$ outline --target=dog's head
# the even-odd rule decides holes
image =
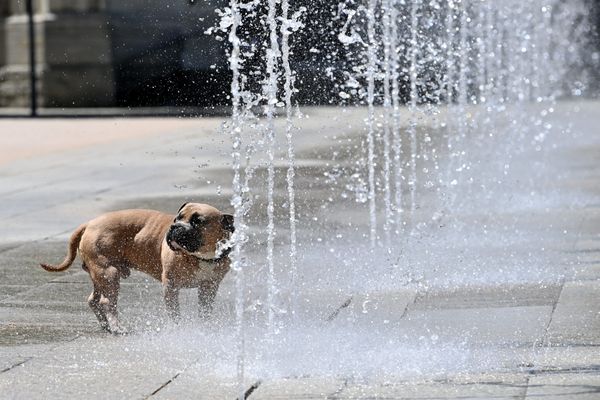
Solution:
[[[166,241],[170,249],[174,251],[181,251],[200,258],[208,260],[218,258],[217,249],[220,243],[227,241],[230,237],[234,230],[234,225],[233,216],[228,214],[224,214],[215,208],[209,205],[197,203],[185,203],[180,208],[166,236]]]

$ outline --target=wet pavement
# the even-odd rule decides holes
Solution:
[[[343,178],[363,129],[364,112],[322,108],[305,110],[297,140],[300,273],[297,321],[266,342],[264,336],[264,295],[266,291],[264,258],[264,169],[257,170],[253,186],[255,207],[249,217],[251,237],[248,253],[254,267],[247,272],[246,311],[247,328],[245,389],[249,399],[443,399],[600,399],[600,137],[596,131],[600,102],[559,103],[553,115],[555,125],[571,123],[569,133],[558,128],[542,152],[524,152],[509,159],[514,174],[487,198],[484,193],[474,193],[434,219],[439,191],[422,188],[411,234],[395,240],[403,251],[392,255],[368,254],[362,234],[368,223],[365,204],[357,203]],[[0,398],[233,398],[240,394],[236,378],[237,346],[233,313],[235,295],[233,275],[227,276],[218,294],[214,321],[206,323],[194,319],[195,294],[183,293],[183,313],[190,317],[176,327],[168,322],[162,305],[160,284],[137,272],[121,284],[121,319],[134,333],[121,338],[102,333],[86,302],[92,284],[76,262],[66,273],[50,274],[38,267],[38,263],[62,260],[71,229],[104,211],[125,208],[150,208],[173,212],[186,200],[211,203],[224,210],[230,209],[229,143],[220,118],[158,120],[0,120],[1,140],[0,155]],[[295,291],[287,282],[285,160],[277,160],[278,233],[276,242],[281,304]],[[489,201],[476,208],[469,197]],[[19,141],[12,141],[11,132],[19,132]]]

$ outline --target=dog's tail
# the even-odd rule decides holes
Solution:
[[[40,264],[42,268],[47,271],[54,272],[60,272],[64,271],[70,267],[75,259],[77,252],[79,244],[87,226],[87,224],[82,224],[72,234],[69,242],[68,251],[67,255],[63,262],[59,265],[55,266],[47,264]]]

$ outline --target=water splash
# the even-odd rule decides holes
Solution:
[[[245,346],[244,321],[244,301],[245,281],[243,259],[243,248],[247,227],[244,220],[245,214],[242,201],[241,170],[241,151],[242,143],[241,132],[243,124],[241,112],[241,82],[242,78],[240,72],[241,59],[240,42],[237,32],[241,24],[241,18],[237,0],[231,0],[230,5],[231,25],[225,25],[223,29],[229,28],[229,41],[231,45],[231,50],[229,58],[229,63],[232,74],[231,92],[232,96],[232,124],[230,132],[232,144],[232,166],[234,174],[232,185],[233,194],[231,203],[234,208],[234,218],[235,230],[232,240],[234,246],[231,255],[231,269],[235,273],[236,283],[236,300],[235,304],[236,314],[237,352],[237,368],[238,398],[244,398]]]
[[[286,177],[288,197],[290,235],[290,248],[289,252],[290,264],[290,286],[295,289],[297,282],[297,243],[296,220],[295,190],[294,186],[295,168],[295,154],[293,133],[294,129],[293,122],[293,110],[292,97],[294,89],[294,75],[290,63],[290,46],[289,41],[291,33],[301,28],[303,24],[299,21],[302,13],[306,12],[306,8],[302,7],[290,17],[289,4],[289,0],[282,0],[282,24],[281,28],[282,42],[282,64],[284,72],[284,91],[286,122],[286,131],[287,147],[288,167]],[[290,314],[295,318],[297,305],[297,290],[292,290],[290,302]]]
[[[386,0],[381,4],[385,5],[383,17],[383,68],[384,72],[383,77],[383,94],[383,112],[384,116],[383,129],[383,135],[384,173],[384,195],[385,213],[383,226],[385,245],[386,250],[391,248],[391,225],[393,221],[392,204],[391,171],[392,167],[391,150],[391,131],[393,123],[391,123],[392,116],[392,101],[391,82],[393,70],[392,59],[391,53],[396,51],[393,47],[391,35],[392,35],[391,23],[392,19],[392,0]]]
[[[267,199],[267,299],[256,299],[256,313],[266,309],[269,337],[279,330],[277,298],[285,293],[282,282],[290,282],[290,315],[298,319],[298,293],[306,289],[297,268],[306,268],[312,255],[316,265],[329,256],[347,269],[354,268],[347,283],[341,271],[329,271],[340,280],[324,277],[340,286],[336,290],[363,290],[363,285],[399,287],[404,283],[402,276],[419,276],[418,281],[433,282],[427,268],[438,271],[451,253],[454,267],[465,261],[454,253],[457,240],[478,243],[477,231],[470,231],[467,221],[452,220],[447,217],[469,208],[476,211],[490,205],[509,179],[518,153],[542,149],[554,130],[550,121],[557,98],[580,89],[563,84],[573,67],[574,54],[573,38],[583,34],[570,24],[583,13],[577,5],[551,0],[519,1],[465,0],[371,0],[364,6],[345,1],[339,8],[339,30],[330,29],[346,53],[348,65],[338,72],[328,68],[328,76],[339,80],[335,89],[336,101],[348,106],[354,103],[367,107],[361,116],[364,129],[363,143],[353,143],[335,178],[326,183],[355,193],[357,201],[349,207],[364,207],[365,224],[355,220],[329,240],[317,213],[333,206],[340,208],[347,204],[342,197],[326,196],[321,204],[306,206],[312,200],[295,192],[305,178],[296,165],[293,108],[295,88],[293,32],[303,33],[299,14],[312,12],[299,8],[290,16],[294,3],[272,0],[265,6],[255,2],[241,4],[231,0],[230,10],[223,11],[219,29],[230,30],[233,116],[231,124],[234,178],[232,203],[236,209],[236,248],[232,254],[236,283],[236,310],[239,340],[239,380],[244,377],[244,329],[253,323],[244,319],[244,268],[254,268],[244,260],[248,229],[245,217],[252,207],[250,188]],[[279,132],[286,137],[288,218],[281,222],[275,207],[277,160],[275,136]],[[309,218],[314,227],[308,244],[316,254],[300,255],[296,222],[298,215]],[[263,136],[253,147],[243,140],[249,125],[261,123],[251,112],[256,105],[264,106]],[[286,229],[283,224],[289,224],[289,253],[278,262],[291,267],[287,271],[278,267],[275,228]],[[371,249],[380,246],[388,250],[384,257],[372,258],[366,265],[359,245],[363,237]],[[457,235],[438,239],[427,227],[451,224]],[[285,107],[285,129],[277,130],[276,108]],[[260,171],[265,164],[266,182],[251,182],[255,170]],[[322,187],[315,177],[314,189],[336,193],[336,187]],[[333,140],[331,160],[345,144]],[[408,220],[414,237],[407,239],[403,233]],[[430,249],[418,240],[439,245],[441,249]],[[258,37],[255,41],[239,38],[236,33]],[[256,168],[253,151],[265,163]],[[281,330],[292,337],[289,321]],[[537,107],[535,116],[524,109],[533,105]],[[429,191],[437,191],[437,201],[428,196]],[[386,282],[376,281],[377,274],[390,279]],[[246,31],[239,29],[247,16]],[[378,220],[383,230],[383,240],[379,235]],[[283,88],[283,102],[277,97]],[[258,19],[265,24],[249,24]],[[450,283],[455,276],[447,272]],[[307,207],[304,214],[296,208]],[[427,254],[420,259],[415,253]]]
[[[391,52],[390,57],[390,78],[392,81],[391,95],[393,108],[392,117],[393,154],[393,165],[395,186],[394,189],[395,223],[395,232],[397,236],[403,231],[403,224],[402,215],[403,211],[402,200],[403,199],[402,192],[403,169],[402,156],[402,145],[400,113],[400,86],[399,82],[400,74],[400,61],[398,49],[398,24],[392,22],[398,20],[398,4],[397,0],[392,0],[388,5],[389,9],[387,10],[390,16],[390,35],[389,44]]]
[[[267,253],[266,258],[268,269],[268,273],[267,277],[268,283],[268,337],[272,340],[275,333],[275,312],[274,307],[276,292],[276,287],[274,265],[274,241],[276,233],[275,231],[274,216],[275,211],[274,198],[275,171],[274,166],[275,137],[274,120],[275,107],[278,102],[277,96],[279,71],[278,64],[280,53],[278,40],[279,40],[276,17],[277,9],[277,0],[269,0],[268,5],[267,24],[269,31],[269,38],[270,46],[266,52],[267,66],[266,64],[267,76],[267,80],[263,90],[267,103],[265,109],[265,113],[267,120],[266,136],[267,148],[267,171],[268,175],[267,180],[268,187],[267,194],[268,203],[267,208],[268,219],[267,226]]]
[[[366,70],[367,87],[367,102],[368,106],[367,129],[368,160],[367,158],[368,175],[369,193],[368,197],[369,201],[369,218],[370,226],[369,233],[371,248],[375,247],[377,239],[376,191],[375,172],[375,85],[377,63],[377,48],[376,33],[375,31],[377,0],[369,0],[367,12],[367,16],[368,24],[367,29],[368,41],[367,54],[368,62]]]

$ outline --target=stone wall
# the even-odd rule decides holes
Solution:
[[[110,106],[114,105],[114,85],[110,36],[103,0],[81,0],[77,1],[37,0],[34,3],[35,16],[36,64],[36,73],[38,80],[38,102],[41,107],[77,107]],[[26,14],[24,1],[11,0],[8,10],[9,14],[4,20],[4,62],[0,67],[0,106],[26,107],[30,104],[29,93],[29,52],[28,19]]]
[[[4,67],[5,61],[5,55],[6,51],[5,46],[6,42],[5,35],[5,19],[8,15],[9,11],[9,3],[5,2],[1,2],[0,5],[0,68]]]

